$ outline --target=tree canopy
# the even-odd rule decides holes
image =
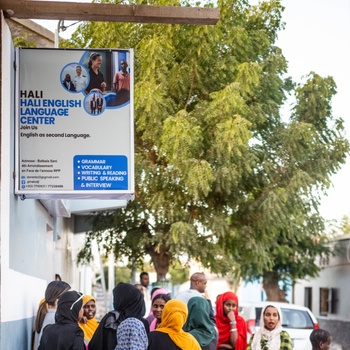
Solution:
[[[80,252],[79,259],[91,258],[90,241],[95,238],[114,251],[116,258],[127,256],[132,264],[142,263],[145,253],[150,255],[159,278],[167,272],[170,264],[182,256],[195,259],[215,273],[235,275],[253,280],[263,276],[266,280],[299,278],[318,273],[313,258],[322,253],[329,254],[324,233],[324,221],[318,211],[320,194],[325,193],[331,184],[331,175],[339,170],[349,152],[349,144],[345,137],[342,119],[332,116],[331,99],[336,93],[336,85],[332,77],[322,77],[312,71],[297,84],[287,75],[288,63],[281,50],[275,45],[278,33],[283,29],[281,1],[275,0],[265,1],[254,7],[244,0],[218,0],[221,20],[213,26],[113,23],[83,23],[73,35],[70,45],[89,48],[135,48],[135,200],[129,202],[126,208],[93,216],[94,231],[87,234],[86,247]],[[282,108],[289,94],[296,98],[289,115],[282,114]],[[150,5],[190,5],[176,0],[145,1]],[[212,2],[207,1],[204,6],[214,6]]]

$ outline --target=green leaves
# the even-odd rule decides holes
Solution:
[[[161,144],[160,153],[165,155],[169,162],[175,165],[185,161],[189,158],[197,157],[202,145],[202,134],[200,128],[196,123],[196,121],[189,117],[189,115],[186,111],[180,110],[174,117],[170,116],[164,121],[161,139]]]
[[[122,23],[83,23],[73,37],[72,45],[95,47],[135,47],[135,199],[124,208],[111,213],[96,215],[94,229],[88,236],[87,244],[81,255],[90,258],[91,240],[95,237],[108,249],[113,249],[117,258],[126,257],[135,264],[141,264],[145,253],[150,255],[159,275],[166,273],[170,262],[180,260],[183,256],[198,261],[215,273],[252,279],[271,275],[288,281],[317,273],[315,256],[330,253],[324,233],[324,222],[318,212],[320,192],[325,192],[330,185],[330,178],[344,162],[349,151],[349,144],[344,135],[343,121],[332,114],[331,103],[336,91],[336,85],[331,77],[323,78],[312,71],[301,83],[295,84],[287,75],[287,61],[275,43],[279,31],[283,29],[281,2],[276,0],[265,1],[256,6],[250,6],[246,0],[219,0],[221,20],[214,26],[142,24]],[[296,102],[290,115],[281,115],[281,110],[288,94],[295,95]],[[153,5],[175,5],[178,1],[154,0]],[[212,6],[210,2],[202,5]]]

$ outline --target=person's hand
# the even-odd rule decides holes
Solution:
[[[102,90],[104,90],[106,88],[107,84],[104,82],[102,82],[101,85]]]
[[[229,317],[230,322],[236,322],[235,315],[233,311],[230,311],[227,315],[228,319]]]
[[[86,324],[88,320],[87,317],[84,316],[78,321],[84,324]]]

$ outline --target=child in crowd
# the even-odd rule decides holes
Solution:
[[[314,329],[310,335],[310,339],[312,346],[312,350],[329,350],[332,339],[330,334],[328,331],[321,329]]]

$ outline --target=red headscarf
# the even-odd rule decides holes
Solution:
[[[224,303],[228,300],[234,300],[237,306],[234,312],[236,321],[236,326],[238,334],[235,346],[235,350],[245,350],[247,346],[247,328],[245,320],[240,316],[238,314],[238,299],[235,293],[230,292],[226,292],[218,296],[216,303],[216,324],[219,332],[219,336],[217,349],[219,349],[221,344],[228,344],[231,333],[230,331],[231,329],[230,320],[224,313]]]

